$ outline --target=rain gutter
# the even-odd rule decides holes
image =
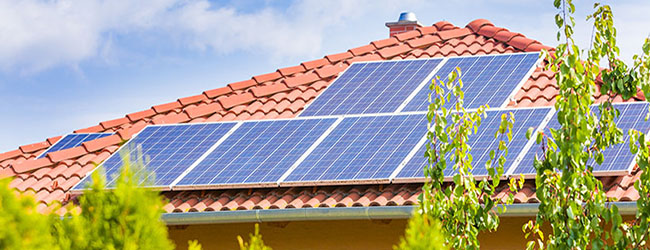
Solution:
[[[406,219],[410,217],[414,211],[415,206],[371,206],[369,207],[335,207],[273,209],[240,210],[232,211],[186,212],[172,213],[165,213],[162,217],[163,221],[168,225],[222,224],[227,223],[254,223],[288,221],[316,221],[339,220],[372,220],[395,219]],[[500,213],[500,217],[530,217],[535,216],[538,210],[538,204],[534,203],[524,203],[507,205],[506,213]],[[621,215],[634,215],[637,209],[636,202],[610,202],[609,205],[613,204],[617,205]]]

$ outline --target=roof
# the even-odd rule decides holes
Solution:
[[[35,158],[62,137],[49,138],[41,142],[21,146],[15,150],[0,154],[0,177],[14,177],[10,185],[21,192],[35,195],[40,211],[48,211],[47,204],[55,200],[66,202],[71,198],[69,190],[100,163],[117,150],[120,144],[149,124],[194,123],[254,119],[290,118],[295,116],[353,62],[361,61],[387,60],[528,52],[551,48],[521,34],[497,27],[487,20],[479,19],[471,22],[464,27],[458,27],[448,22],[442,21],[426,27],[422,27],[340,53],[329,55],[319,59],[280,69],[274,72],[254,76],[250,79],[233,83],[192,96],[184,97],[172,102],[158,105],[86,128],[75,130],[76,133],[101,132],[116,132],[116,134],[84,143],[78,147],[50,153],[39,159]],[[208,190],[185,192],[172,191],[163,193],[171,200],[164,208],[169,212],[181,212],[232,209],[245,209],[329,206],[372,206],[407,205],[415,203],[421,184],[384,185],[347,186],[225,190]],[[558,88],[552,72],[537,68],[518,92],[508,107],[548,106],[553,104]],[[635,200],[639,197],[632,184],[640,174],[602,178],[607,194],[613,198]],[[516,195],[518,203],[536,202],[533,184],[528,185]],[[631,100],[645,100],[640,93]],[[608,97],[596,95],[598,100]]]

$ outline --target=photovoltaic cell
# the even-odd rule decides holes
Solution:
[[[169,186],[179,176],[232,128],[237,123],[229,122],[224,123],[182,124],[174,125],[152,126],[146,127],[102,164],[107,180],[107,186],[111,187],[114,183],[114,178],[119,172],[123,164],[122,157],[128,157],[132,163],[144,163],[144,169],[152,178],[155,174],[153,187]],[[91,176],[87,176],[75,189],[84,189]]]
[[[470,134],[468,144],[470,145],[474,168],[472,172],[473,176],[484,176],[488,174],[485,164],[489,159],[489,154],[491,150],[498,151],[498,142],[502,139],[507,142],[508,152],[504,166],[504,173],[508,171],[519,154],[521,153],[528,141],[525,136],[529,127],[537,128],[548,115],[552,112],[551,108],[536,108],[534,109],[514,109],[494,111],[487,111],[487,117],[483,118],[477,134]],[[415,156],[409,161],[397,175],[396,179],[424,178],[424,168],[428,161],[424,156],[425,154],[426,146],[422,145]],[[502,115],[512,112],[515,118],[515,122],[512,129],[512,140],[508,143],[506,138],[495,138],[494,136],[498,129],[501,122]],[[451,166],[454,162],[448,162],[448,168],[444,170],[445,177],[451,177],[456,173]],[[448,160],[451,160],[451,156],[447,156]],[[499,154],[494,159],[498,158]]]
[[[69,134],[65,136],[58,141],[39,156],[38,158],[43,158],[49,153],[62,150],[76,147],[81,146],[83,142],[89,141],[101,138],[107,136],[112,135],[112,133],[72,133],[74,134]]]
[[[427,128],[425,114],[412,114],[408,115],[386,115],[380,116],[346,117],[287,177],[283,182],[344,181],[388,179],[392,173],[425,134]]]
[[[539,53],[515,53],[513,54],[449,58],[436,73],[432,80],[437,77],[446,82],[450,73],[458,67],[461,71],[461,79],[463,83],[464,98],[464,106],[469,109],[473,109],[486,104],[494,108],[498,108],[507,101],[507,99],[535,64],[539,57]],[[421,89],[409,103],[405,106],[404,111],[426,111],[428,107],[428,95],[430,92],[428,86]],[[457,103],[453,100],[446,103],[444,107],[451,108]],[[450,91],[446,89],[446,95],[450,96]]]
[[[629,143],[630,139],[628,135],[628,130],[633,129],[646,133],[650,131],[650,122],[644,119],[648,111],[648,102],[639,102],[637,103],[628,103],[614,104],[613,106],[620,111],[620,115],[615,119],[615,123],[623,132],[623,142],[603,150],[604,160],[599,166],[592,158],[587,164],[593,167],[593,171],[602,173],[613,172],[622,172],[629,171],[635,159],[635,155],[630,152],[629,147]],[[534,144],[513,172],[514,175],[524,174],[525,175],[535,175],[536,171],[533,164],[535,156],[539,158],[543,157],[543,150],[541,145]],[[548,128],[559,129],[560,126],[557,120],[557,116],[554,116],[548,124],[545,130],[545,134],[550,135],[550,132]],[[598,106],[594,105],[591,110],[597,114],[599,113]]]
[[[350,114],[383,113],[394,112],[406,99],[428,76],[443,59],[428,59],[426,60],[410,60],[388,61],[361,63],[354,63],[340,76],[303,111],[300,116],[320,116]]]
[[[245,122],[181,180],[176,186],[199,185],[209,186],[213,185],[232,184],[275,183],[318,138],[335,122],[337,118],[328,118],[324,119],[307,119],[275,120],[251,122]]]

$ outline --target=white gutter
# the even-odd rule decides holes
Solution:
[[[369,220],[392,219],[406,219],[410,217],[416,206],[371,206],[367,207],[302,208],[272,209],[197,212],[167,213],[163,214],[162,219],[167,225],[223,224],[228,223],[253,223],[287,221],[313,221],[336,220]],[[538,210],[538,204],[534,203],[508,205],[505,213],[500,214],[501,217],[532,217],[536,215]],[[612,202],[608,204],[613,204],[617,205],[621,215],[634,215],[637,209],[636,202]]]

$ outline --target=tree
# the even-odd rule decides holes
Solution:
[[[648,39],[644,46],[644,57],[635,56],[635,67],[629,68],[618,57],[618,48],[616,44],[616,30],[613,25],[613,16],[609,5],[594,4],[595,12],[587,18],[594,20],[594,35],[590,50],[586,51],[580,49],[572,39],[575,23],[573,16],[575,8],[571,0],[555,0],[553,5],[561,11],[555,17],[555,22],[559,29],[556,37],[560,43],[553,52],[546,52],[547,68],[555,72],[559,90],[555,105],[560,129],[550,129],[550,135],[537,134],[537,142],[544,141],[545,149],[543,157],[535,160],[537,197],[540,201],[539,210],[535,220],[525,224],[524,231],[529,235],[537,235],[536,239],[529,241],[527,248],[554,249],[580,249],[595,248],[617,249],[632,247],[639,247],[639,237],[629,229],[634,228],[646,238],[647,231],[641,232],[647,225],[647,198],[641,198],[638,203],[640,208],[635,225],[623,223],[617,207],[609,204],[601,183],[593,174],[593,168],[587,164],[591,158],[600,164],[603,160],[602,150],[622,142],[623,132],[613,121],[620,114],[612,104],[614,96],[619,95],[626,99],[636,94],[638,88],[642,88],[648,97],[647,77]],[[644,135],[631,131],[640,147],[631,145],[632,152],[641,151],[638,163],[644,171],[647,165],[647,146]],[[597,111],[591,108],[598,85],[600,85],[600,93],[611,98],[599,104]],[[641,189],[640,194],[647,195],[647,177],[636,185]],[[540,226],[546,223],[552,230],[544,233]],[[605,59],[606,68],[601,68],[601,59]]]
[[[255,224],[255,229],[254,234],[250,234],[249,236],[250,240],[249,242],[245,242],[241,236],[238,236],[237,238],[240,248],[240,250],[271,250],[271,248],[265,245],[262,239],[262,235],[259,232],[259,224]]]
[[[483,106],[472,112],[467,111],[463,106],[461,70],[458,68],[449,75],[447,83],[435,78],[430,85],[431,92],[429,95],[427,143],[425,157],[429,160],[424,169],[426,180],[415,216],[409,222],[405,237],[397,248],[407,249],[416,248],[429,244],[437,246],[435,241],[441,237],[435,234],[445,235],[442,246],[457,249],[479,249],[478,233],[485,231],[495,231],[500,223],[496,211],[497,205],[511,203],[513,199],[512,193],[506,200],[494,198],[495,190],[499,185],[504,171],[505,157],[508,151],[506,140],[510,140],[514,117],[512,113],[501,116],[502,121],[495,136],[499,141],[498,147],[490,152],[490,159],[485,166],[489,172],[488,177],[477,181],[470,171],[474,168],[472,164],[471,148],[467,143],[470,136],[478,131],[482,118],[486,115],[485,110],[490,107]],[[453,168],[455,172],[452,185],[444,185],[444,172],[445,168]],[[524,182],[517,182],[513,180],[510,186],[513,190]],[[453,109],[446,109],[445,103],[455,101]],[[425,244],[417,240],[433,241]],[[420,230],[434,230],[427,232],[417,232]]]

